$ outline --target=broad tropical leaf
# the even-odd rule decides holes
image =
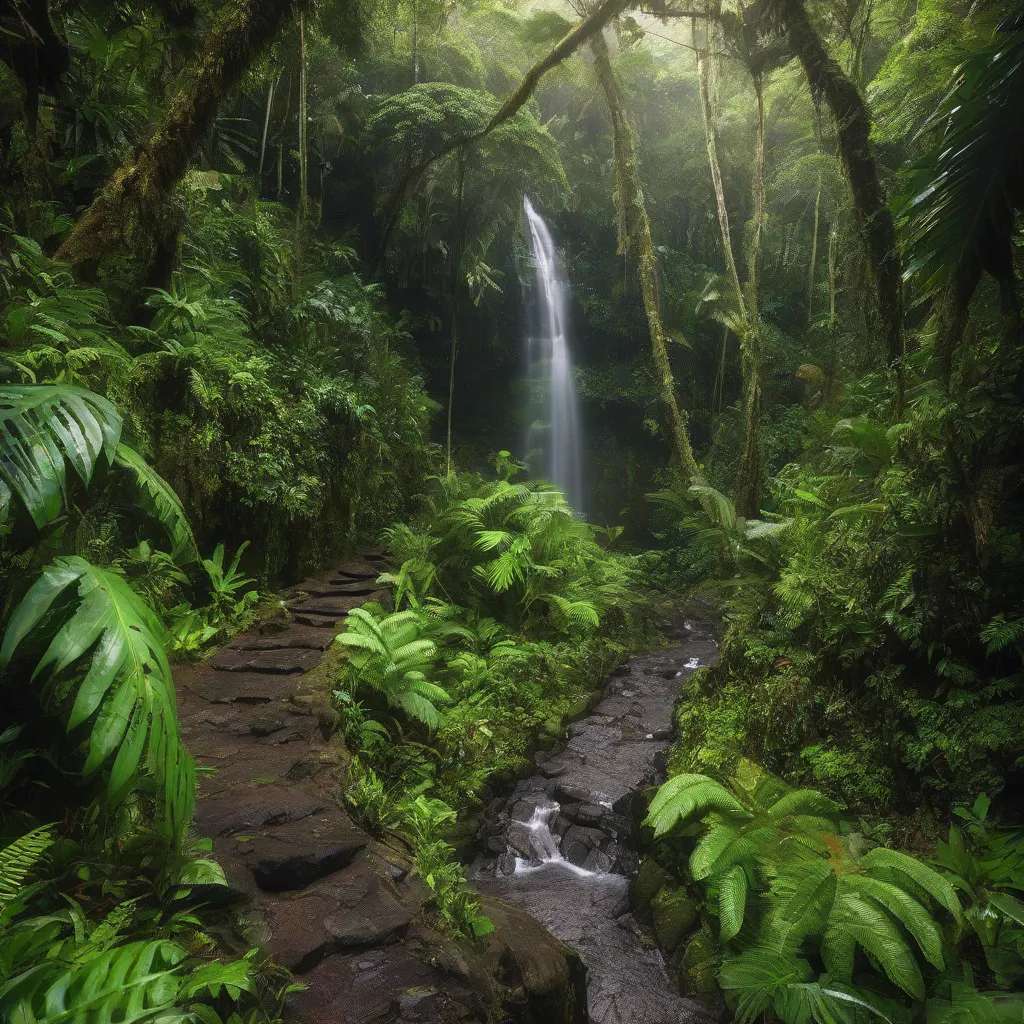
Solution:
[[[20,500],[37,528],[42,528],[59,516],[66,503],[68,466],[86,486],[100,461],[113,462],[121,431],[121,420],[115,408],[108,400],[85,389],[61,385],[0,386],[0,515],[0,522],[9,517],[12,494]]]
[[[162,641],[162,623],[118,573],[97,568],[78,556],[68,556],[48,565],[11,617],[0,652],[0,667],[5,667],[28,634],[52,619],[50,613],[56,611],[59,624],[31,679],[48,681],[44,699],[54,701],[55,683],[69,666],[81,666],[86,671],[68,706],[61,707],[69,733],[90,722],[83,773],[88,776],[109,765],[108,800],[117,805],[131,789],[146,756],[147,768],[164,788],[164,806],[178,827],[191,816],[194,782],[191,761],[179,742],[173,684]]]
[[[141,502],[148,512],[161,523],[172,543],[172,555],[177,561],[188,562],[197,560],[199,555],[195,539],[186,514],[176,493],[166,481],[151,467],[141,455],[121,442],[116,449],[115,459],[117,464],[132,473],[138,486]]]

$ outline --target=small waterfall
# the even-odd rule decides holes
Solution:
[[[544,454],[543,466],[530,467],[559,487],[576,510],[581,512],[583,498],[580,421],[568,335],[568,309],[566,284],[551,232],[528,198],[524,196],[524,209],[529,230],[536,275],[535,291],[537,331],[528,335],[526,344],[531,390],[547,408],[534,408],[527,439],[527,451],[531,454],[540,449]]]

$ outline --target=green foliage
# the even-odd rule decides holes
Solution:
[[[436,705],[446,703],[448,696],[444,689],[430,681],[436,649],[432,641],[422,636],[422,623],[416,613],[411,611],[398,612],[378,619],[363,608],[355,608],[346,618],[346,630],[336,638],[340,645],[354,649],[348,660],[353,670],[353,685],[369,688],[382,694],[390,706],[402,708],[409,717],[433,729],[439,725],[441,717]]]
[[[92,566],[79,556],[68,556],[48,565],[11,617],[0,652],[0,666],[5,667],[29,635],[43,626],[51,639],[31,678],[45,683],[43,702],[50,710],[61,711],[69,734],[87,724],[86,758],[82,771],[86,777],[108,768],[107,799],[112,806],[120,803],[137,784],[139,770],[145,768],[161,789],[167,835],[177,841],[191,819],[194,799],[194,768],[179,739],[171,673],[163,648],[163,627],[157,618],[118,574]],[[86,669],[75,693],[58,684],[66,670],[78,664]]]
[[[1006,984],[993,962],[1020,967],[1024,960],[1014,941],[1019,904],[996,887],[1019,884],[1020,842],[1005,835],[989,835],[984,823],[988,800],[980,798],[973,812],[959,812],[969,821],[978,856],[968,855],[959,830],[951,830],[950,844],[941,846],[936,868],[908,854],[879,846],[868,848],[863,836],[850,831],[837,805],[815,790],[795,790],[747,762],[726,786],[704,775],[685,774],[671,777],[653,798],[646,823],[675,850],[688,851],[685,877],[702,891],[704,908],[719,921],[719,980],[740,1020],[755,1020],[770,1010],[783,1021],[853,1021],[872,1014],[889,1021],[910,1019],[927,1005],[937,1015],[997,1014],[998,996],[955,981],[954,963],[969,963],[975,954],[961,925],[971,921],[988,957],[993,981]],[[1001,926],[1009,929],[1002,942],[992,943]],[[957,892],[974,900],[964,912]],[[984,908],[978,900],[996,901]]]

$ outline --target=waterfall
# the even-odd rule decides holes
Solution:
[[[543,453],[543,475],[558,487],[577,511],[582,511],[583,493],[581,458],[581,436],[577,398],[574,385],[568,335],[568,308],[566,284],[551,232],[528,198],[524,196],[524,209],[529,230],[535,273],[536,330],[527,333],[526,350],[532,394],[539,397],[540,408],[535,408],[527,438],[527,451],[532,455],[539,448]],[[532,470],[539,473],[542,467],[536,466]]]

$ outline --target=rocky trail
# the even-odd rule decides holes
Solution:
[[[537,754],[538,773],[520,783],[508,798],[497,803],[481,836],[492,855],[477,862],[470,876],[479,890],[520,906],[580,954],[587,968],[589,1017],[593,1024],[674,1024],[711,1018],[705,1006],[680,996],[666,972],[661,953],[644,936],[631,911],[630,886],[638,866],[629,802],[638,790],[662,779],[662,762],[672,730],[672,710],[686,675],[717,658],[717,646],[709,631],[691,622],[668,632],[672,647],[634,657],[614,673],[592,713],[570,726],[568,742],[554,755]]]
[[[578,957],[522,911],[489,899],[486,908],[497,928],[482,951],[454,942],[435,927],[431,891],[410,869],[409,851],[396,842],[377,841],[355,825],[344,808],[341,789],[346,758],[329,701],[333,642],[340,621],[351,608],[383,595],[375,581],[382,568],[383,552],[371,550],[296,587],[286,597],[287,611],[240,636],[206,664],[180,667],[174,672],[184,741],[204,771],[196,815],[197,832],[213,839],[214,853],[238,896],[243,937],[292,970],[307,989],[289,998],[286,1019],[304,1024],[365,1024],[389,1022],[484,1020],[501,1008],[512,1021],[581,1024],[585,1019],[583,969]]]

